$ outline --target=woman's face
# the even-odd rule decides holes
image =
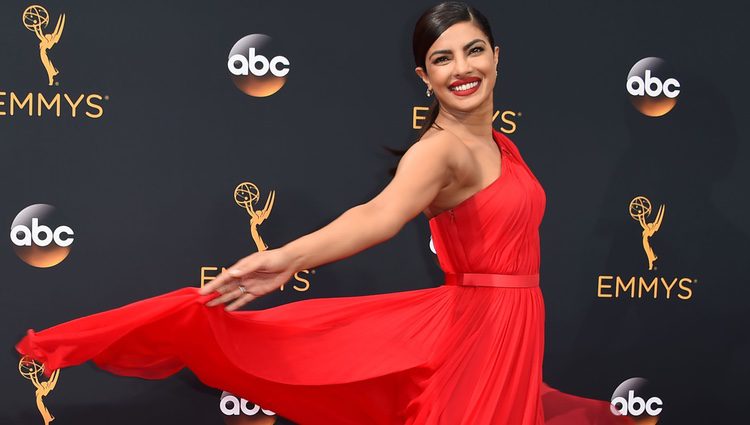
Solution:
[[[490,46],[488,38],[473,22],[467,21],[452,25],[439,36],[427,52],[425,64],[426,70],[419,66],[414,70],[434,93],[443,109],[468,112],[492,102],[492,92],[495,84],[499,50],[497,46]]]

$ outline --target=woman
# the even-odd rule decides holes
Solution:
[[[16,349],[46,364],[45,372],[91,360],[115,374],[154,379],[165,378],[188,366],[204,383],[250,400],[301,424],[490,424],[535,425],[546,424],[626,423],[609,412],[609,403],[564,395],[543,385],[544,305],[539,285],[539,229],[545,205],[545,193],[510,140],[492,129],[493,96],[499,53],[487,21],[475,8],[451,1],[428,9],[416,24],[413,43],[417,74],[435,100],[426,128],[402,158],[392,182],[372,200],[347,211],[331,223],[280,248],[255,253],[237,262],[203,289],[186,288],[36,332],[30,330]],[[427,214],[440,265],[447,275],[444,284],[433,288],[367,296],[311,299],[257,311],[235,311],[241,306],[280,287],[297,271],[342,259],[388,239],[420,212]]]

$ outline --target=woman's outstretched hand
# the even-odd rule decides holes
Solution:
[[[221,295],[205,304],[210,307],[233,300],[224,310],[232,311],[257,298],[277,289],[287,282],[295,272],[292,259],[287,252],[281,249],[273,249],[254,253],[240,260],[198,291],[200,295],[207,295],[215,291],[219,292]],[[245,292],[241,290],[240,285],[244,286]]]

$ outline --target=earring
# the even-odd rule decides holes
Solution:
[[[432,90],[428,88],[426,91],[426,96],[429,97],[432,95]]]

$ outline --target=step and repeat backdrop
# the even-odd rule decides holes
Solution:
[[[368,201],[386,186],[397,159],[384,149],[409,147],[425,119],[429,102],[411,56],[411,35],[416,18],[434,2],[143,1],[15,0],[0,3],[0,155],[0,216],[7,232],[0,255],[3,278],[0,300],[4,354],[0,359],[0,424],[210,424],[292,424],[273,412],[220,389],[206,387],[187,370],[160,382],[112,376],[87,363],[46,377],[31,365],[21,362],[12,347],[29,328],[38,329],[186,286],[202,286],[237,260],[258,250],[278,247],[333,220],[346,209]],[[750,292],[750,151],[748,147],[748,34],[743,5],[718,2],[575,1],[546,3],[475,1],[489,19],[500,48],[499,80],[495,92],[494,127],[512,138],[547,192],[547,208],[541,229],[542,251],[541,280],[547,308],[545,382],[568,393],[612,401],[612,407],[647,424],[735,424],[747,421],[748,346],[747,317]],[[244,307],[258,310],[309,298],[373,294],[431,287],[443,284],[425,217],[419,216],[390,241],[342,261],[297,273],[285,287]]]

